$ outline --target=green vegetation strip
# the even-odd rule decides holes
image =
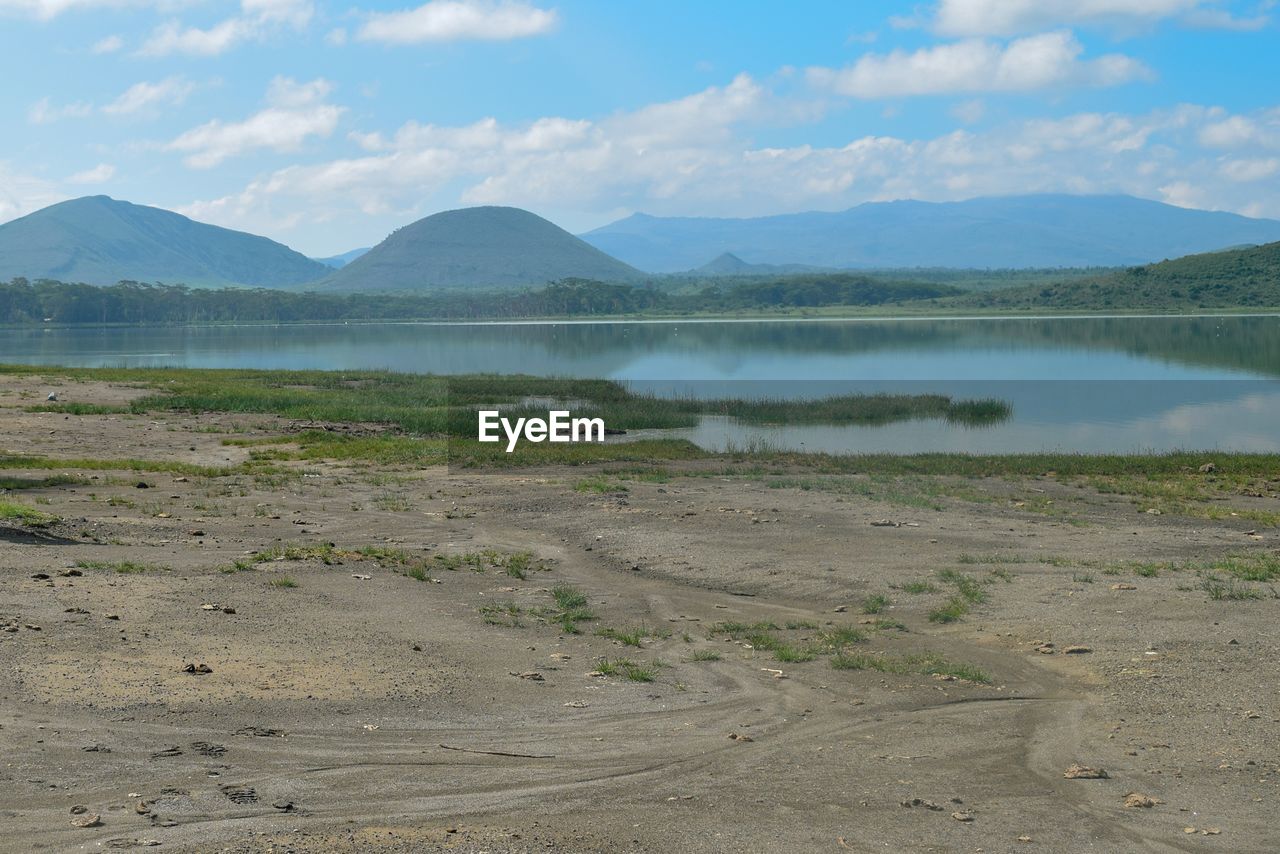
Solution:
[[[46,527],[60,520],[56,516],[40,511],[22,504],[0,499],[0,521],[12,522],[28,527]]]

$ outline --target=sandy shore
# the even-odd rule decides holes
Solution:
[[[1280,599],[1212,600],[1192,569],[1138,572],[1140,566],[1277,553],[1277,532],[1231,516],[1215,521],[1148,514],[1140,503],[1049,478],[911,484],[896,501],[769,478],[720,477],[710,465],[670,479],[616,480],[579,490],[594,470],[397,470],[314,461],[282,464],[282,473],[217,477],[83,468],[0,471],[6,478],[76,477],[4,496],[60,518],[50,525],[0,524],[0,851],[87,850],[157,846],[164,851],[1278,851],[1280,834],[1272,813],[1279,774]],[[39,378],[5,378],[0,389],[0,453],[238,465],[250,452],[222,440],[283,430],[283,422],[261,416],[72,416],[24,411],[47,387]],[[948,624],[928,617],[956,593],[939,571],[957,571],[982,590],[966,615]],[[822,639],[843,626],[866,635],[844,652],[901,667],[836,669]],[[593,615],[572,635],[559,620],[555,588],[581,590]],[[724,624],[758,625],[813,659],[785,661]],[[84,382],[77,400],[120,403],[141,390]],[[623,658],[653,681],[599,672]],[[1070,779],[1063,774],[1074,764],[1106,771],[1106,779]],[[1239,497],[1242,506],[1280,509],[1273,493]],[[915,663],[940,661],[954,671],[930,674]],[[527,554],[528,569],[509,572],[510,556]]]

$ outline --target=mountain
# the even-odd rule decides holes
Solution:
[[[61,202],[0,226],[0,281],[20,277],[108,285],[123,280],[204,286],[234,285],[276,287],[297,285],[319,279],[330,271],[325,266],[266,238],[200,223],[170,211],[118,201],[103,195]]]
[[[954,300],[953,304],[976,308],[1019,309],[1051,309],[1093,311],[1142,309],[1183,310],[1232,308],[1280,308],[1280,241],[1262,246],[1200,254],[1127,269],[1106,275],[1045,286],[1041,285],[972,293]]]
[[[356,291],[396,291],[441,289],[454,287],[507,288],[539,285],[565,278],[584,278],[618,282],[639,278],[640,272],[611,257],[541,217],[524,210],[506,207],[476,207],[438,213],[401,228],[361,257],[331,274],[319,287],[329,290]]]
[[[749,264],[734,254],[726,252],[706,264],[689,271],[689,275],[724,277],[740,276],[781,275],[821,271],[823,268],[797,264]]]
[[[334,269],[339,269],[365,254],[369,251],[369,247],[365,247],[352,250],[348,252],[338,255],[324,258],[317,258],[311,259]]]
[[[749,219],[662,218],[637,214],[582,235],[588,243],[640,269],[655,272],[683,272],[725,252],[751,264],[801,264],[832,268],[903,268],[926,267],[989,268],[1129,266],[1235,245],[1280,240],[1280,221],[1253,219],[1229,213],[1191,210],[1127,196],[1028,195],[941,203],[906,201],[866,203],[839,213],[814,212]]]

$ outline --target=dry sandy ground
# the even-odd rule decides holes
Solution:
[[[1239,521],[1209,522],[1148,515],[1136,504],[1047,480],[969,484],[940,511],[716,475],[627,484],[625,493],[575,492],[576,469],[490,474],[444,470],[377,472],[365,466],[299,462],[295,477],[203,477],[72,470],[89,482],[25,490],[13,497],[65,519],[40,533],[1,524],[0,719],[0,851],[69,851],[158,846],[161,851],[1277,851],[1278,600],[1211,601],[1188,572],[1105,575],[1104,568],[1136,560],[1201,560],[1277,546],[1276,534]],[[0,452],[234,464],[247,452],[220,445],[228,430],[279,430],[271,419],[52,415],[21,411],[46,390],[39,380],[6,379],[0,389]],[[857,651],[895,656],[932,652],[988,672],[990,685],[918,674],[834,669],[828,657],[789,664],[709,629],[726,620],[776,623],[797,644],[831,626],[856,625],[870,634]],[[422,555],[532,551],[544,564],[522,581],[500,570],[435,569],[424,583],[370,560],[265,562],[251,571],[223,573],[238,557],[283,543],[391,546]],[[935,574],[950,567],[982,580],[990,598],[957,623],[938,626],[925,617],[948,596]],[[597,617],[576,636],[530,613],[552,605],[551,587],[567,583],[583,588]],[[660,662],[653,683],[595,674],[600,658]],[[517,627],[487,623],[479,608],[509,601],[526,610]],[[639,650],[593,634],[599,627],[650,629]],[[128,560],[153,566],[135,575],[75,566],[76,562]],[[76,400],[126,399],[133,390],[80,384]],[[892,603],[875,618],[859,613],[862,598],[882,592]],[[1026,500],[1070,508],[1084,523],[1030,510]],[[1108,779],[1064,779],[1072,763],[1106,769]],[[932,578],[938,592],[911,594],[894,586]],[[1125,807],[1133,792],[1159,801],[1150,807]],[[186,664],[208,664],[207,676],[183,672]]]

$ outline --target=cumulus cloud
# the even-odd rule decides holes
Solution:
[[[552,117],[510,125],[491,118],[455,127],[408,122],[392,134],[356,133],[349,137],[359,154],[322,163],[289,166],[262,176],[235,194],[191,204],[183,212],[209,221],[269,228],[282,222],[363,222],[371,215],[406,220],[433,199],[435,208],[459,204],[508,204],[540,210],[570,210],[602,216],[622,209],[674,215],[754,215],[806,209],[839,209],[870,200],[916,198],[943,201],[975,196],[1035,192],[1126,193],[1175,203],[1280,216],[1280,158],[1244,147],[1227,160],[1200,142],[1205,129],[1233,118],[1220,108],[1190,105],[1138,114],[1088,112],[1005,123],[979,132],[959,130],[924,138],[863,134],[837,146],[757,146],[749,138],[763,125],[798,115],[760,82],[744,75],[728,85],[598,120]],[[1266,110],[1243,117],[1261,126],[1272,119]]]
[[[241,14],[224,20],[208,28],[186,27],[176,20],[163,23],[154,30],[138,51],[140,56],[159,57],[172,55],[205,56],[218,56],[246,41],[260,40],[283,28],[302,29],[309,24],[314,14],[312,0],[241,0]]]
[[[332,85],[321,79],[301,84],[289,78],[276,77],[268,91],[266,108],[240,122],[225,122],[214,120],[185,132],[164,146],[165,150],[185,153],[184,163],[194,168],[211,168],[227,160],[252,151],[265,149],[277,152],[297,151],[310,137],[329,137],[345,109],[325,102]]]
[[[180,77],[171,77],[154,83],[143,81],[132,86],[111,102],[102,107],[102,112],[109,115],[130,115],[151,107],[162,105],[175,105],[183,103],[195,88],[193,84]]]
[[[66,179],[66,183],[78,185],[92,185],[105,183],[113,178],[116,172],[115,166],[107,163],[102,163],[90,169],[73,174]]]
[[[1221,10],[1203,9],[1209,5],[1201,0],[939,0],[933,19],[933,30],[948,36],[1008,36],[1065,26],[1093,24],[1143,24],[1199,11],[1226,15]]]
[[[529,37],[547,33],[555,27],[558,15],[554,10],[541,9],[521,0],[433,0],[411,10],[370,14],[356,35],[359,40],[395,44],[412,44],[466,40],[482,40],[503,41]]]
[[[40,125],[49,124],[66,118],[83,118],[92,114],[93,110],[92,104],[84,102],[76,102],[56,107],[47,96],[32,105],[28,112],[28,119],[31,124]]]
[[[1029,36],[1001,44],[983,39],[968,39],[907,52],[900,50],[885,54],[866,54],[850,67],[837,70],[822,68],[809,69],[809,78],[814,84],[854,98],[873,98],[964,93],[1032,91],[1065,86],[1110,86],[1149,76],[1150,72],[1140,62],[1116,53],[1091,60],[1082,60],[1083,47],[1070,32],[1060,31]]]
[[[90,10],[104,8],[119,8],[135,5],[145,5],[145,0],[0,0],[0,13],[35,18],[41,20],[50,20],[66,12]]]

